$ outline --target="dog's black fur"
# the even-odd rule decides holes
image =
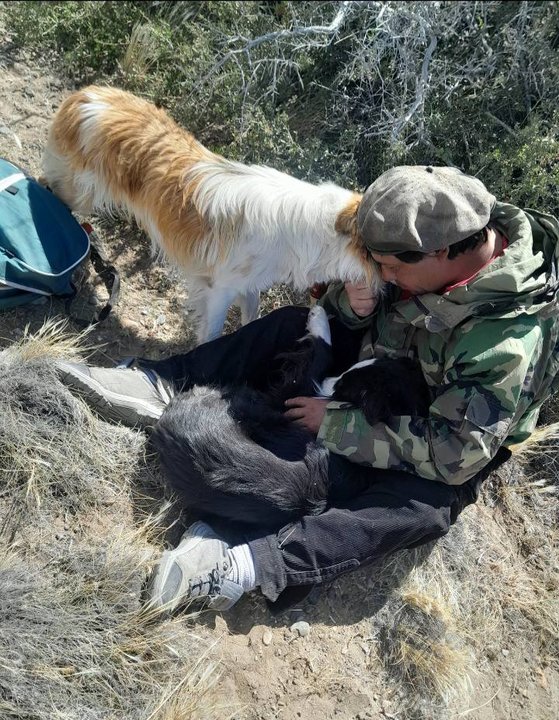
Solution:
[[[266,394],[246,387],[221,389],[198,387],[174,397],[152,432],[151,440],[159,455],[162,468],[169,484],[188,508],[202,513],[274,529],[304,515],[321,513],[326,508],[328,493],[328,451],[318,443],[310,432],[284,417],[284,399],[299,396],[313,396],[316,392],[316,381],[324,379],[331,357],[329,345],[319,338],[307,336],[294,353],[285,355],[282,370]],[[406,358],[376,360],[373,364],[348,371],[336,383],[332,398],[363,410],[369,424],[388,421],[392,415],[426,415],[429,404],[429,392],[418,364]]]
[[[387,423],[390,418],[403,415],[426,416],[430,402],[429,392],[422,372],[418,363],[408,358],[387,359],[377,359],[373,365],[352,369],[341,376],[335,386],[333,399],[343,401],[362,410],[368,423],[372,425],[378,422]]]

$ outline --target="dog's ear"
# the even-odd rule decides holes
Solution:
[[[348,203],[338,215],[336,219],[335,226],[336,231],[341,234],[348,235],[356,239],[357,235],[357,214],[362,199],[362,195],[354,194]]]
[[[366,280],[371,284],[376,286],[377,291],[380,290],[382,283],[379,270],[372,260],[369,252],[364,245],[361,237],[358,232],[357,223],[357,215],[362,199],[362,195],[355,193],[345,207],[338,215],[336,219],[335,226],[336,231],[341,234],[350,236],[352,240],[350,244],[350,249],[359,259],[362,264]]]

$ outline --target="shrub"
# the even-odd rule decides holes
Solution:
[[[96,79],[116,83],[167,107],[175,118],[214,150],[243,161],[265,163],[314,181],[328,178],[350,187],[364,187],[392,164],[421,163],[452,164],[481,177],[502,197],[518,204],[555,209],[555,109],[559,93],[559,9],[555,3],[495,2],[432,3],[248,2],[12,2],[5,5],[16,43],[58,50],[63,70],[79,85]]]

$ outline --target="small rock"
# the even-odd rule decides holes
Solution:
[[[144,316],[147,316],[149,313],[147,309],[143,308],[142,310],[141,308],[140,314]]]
[[[122,324],[127,331],[132,332],[137,332],[141,330],[141,326],[140,323],[136,322],[137,321],[127,319],[124,323],[123,321]]]
[[[304,621],[299,621],[292,624],[290,630],[295,633],[302,637],[306,637],[310,632],[310,626],[308,622]]]
[[[501,651],[502,655],[506,657],[508,656],[510,651],[508,649],[504,649],[504,647]]]
[[[263,634],[262,638],[262,642],[265,646],[269,646],[272,642],[273,638],[273,635],[270,629],[266,629]]]
[[[162,325],[165,324],[166,320],[166,318],[165,314],[159,314],[156,320],[156,324],[158,325]]]

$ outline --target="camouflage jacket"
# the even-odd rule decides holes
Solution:
[[[405,470],[425,478],[458,485],[468,480],[486,465],[502,444],[510,445],[527,438],[535,427],[541,404],[553,389],[559,366],[558,284],[559,223],[552,217],[497,202],[491,217],[492,223],[508,238],[508,248],[465,286],[457,287],[441,295],[429,293],[399,300],[400,291],[392,286],[371,317],[362,320],[351,311],[342,284],[333,285],[321,302],[328,311],[335,312],[348,326],[368,327],[361,349],[360,359],[375,356],[407,356],[419,360],[433,399],[428,417],[397,416],[388,423],[368,424],[361,411],[330,401],[318,437],[332,451],[369,466]]]

